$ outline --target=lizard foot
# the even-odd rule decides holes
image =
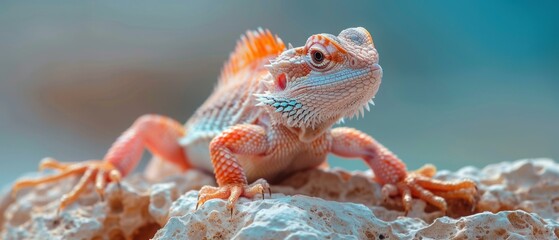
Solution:
[[[248,185],[244,183],[239,183],[227,184],[219,187],[207,186],[202,187],[199,193],[196,209],[207,201],[213,199],[228,199],[226,207],[231,211],[231,216],[233,213],[234,207],[237,201],[241,196],[251,198],[256,195],[261,194],[263,200],[265,192],[268,192],[271,198],[271,190],[269,184],[263,179],[259,179],[252,184]]]
[[[400,194],[402,198],[402,203],[405,209],[406,215],[412,206],[412,197],[416,197],[429,203],[446,213],[447,207],[446,199],[461,199],[465,200],[475,208],[475,196],[477,193],[476,183],[471,180],[467,179],[456,181],[443,181],[431,178],[436,173],[436,168],[431,165],[427,165],[414,172],[410,172],[406,178],[395,184],[386,184],[382,189],[384,197],[392,196]]]
[[[104,191],[107,184],[107,180],[115,182],[120,182],[121,178],[121,173],[111,164],[107,162],[98,160],[92,160],[76,163],[63,163],[51,158],[44,158],[39,165],[39,171],[48,168],[58,170],[59,173],[52,175],[43,177],[36,179],[25,179],[15,182],[12,188],[12,194],[15,195],[21,188],[33,187],[40,184],[53,182],[74,175],[82,175],[79,181],[69,193],[62,195],[59,210],[63,209],[76,200],[85,189],[88,183],[95,182],[95,190],[103,200],[104,198]]]

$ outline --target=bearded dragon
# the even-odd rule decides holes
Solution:
[[[324,164],[329,153],[348,158],[361,158],[373,170],[376,181],[383,185],[382,191],[385,196],[401,196],[403,209],[410,210],[413,197],[422,199],[443,211],[447,209],[446,199],[455,198],[473,202],[476,186],[473,181],[467,179],[451,182],[432,179],[436,171],[432,164],[410,173],[403,162],[394,154],[367,134],[351,128],[332,126],[344,118],[362,114],[367,110],[379,88],[383,72],[379,62],[379,56],[369,32],[361,27],[344,29],[336,36],[329,34],[318,34],[310,36],[304,46],[293,48],[290,43],[287,48],[282,40],[268,30],[248,31],[238,42],[223,69],[213,93],[184,125],[168,117],[157,115],[143,115],[114,142],[103,159],[71,163],[65,163],[52,159],[42,160],[39,169],[50,168],[60,171],[56,174],[36,179],[25,179],[15,183],[13,191],[61,179],[73,175],[81,175],[80,180],[72,190],[61,198],[60,210],[77,199],[89,183],[93,183],[97,192],[102,196],[108,182],[118,182],[136,167],[145,148],[153,154],[183,170],[194,168],[214,173],[218,186],[204,186],[199,192],[198,205],[212,199],[227,199],[227,208],[232,211],[239,197],[252,197],[270,191],[268,181],[277,181],[297,171],[319,167]]]

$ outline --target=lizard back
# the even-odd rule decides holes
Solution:
[[[285,45],[281,39],[267,30],[260,29],[257,31],[248,31],[240,39],[223,68],[217,84],[209,98],[197,109],[191,118],[187,121],[186,125],[187,137],[182,140],[183,144],[202,139],[211,139],[225,129],[233,125],[245,123],[251,123],[257,120],[259,116],[266,111],[255,106],[257,102],[253,94],[262,92],[263,88],[260,82],[268,72],[264,65],[268,64],[270,59],[274,58],[285,50]]]

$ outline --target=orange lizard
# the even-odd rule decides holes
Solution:
[[[317,34],[310,37],[304,46],[295,48],[290,45],[287,49],[282,40],[267,30],[249,31],[240,40],[223,69],[216,88],[207,100],[184,125],[168,117],[156,115],[146,115],[141,117],[117,139],[102,160],[95,160],[73,163],[62,163],[50,158],[41,162],[40,169],[51,168],[59,170],[57,174],[36,179],[21,180],[12,187],[14,192],[22,188],[55,181],[73,175],[81,175],[81,179],[73,189],[62,197],[59,209],[63,209],[77,199],[89,183],[93,183],[97,192],[102,196],[108,182],[118,182],[136,167],[145,148],[158,157],[175,164],[183,170],[195,168],[214,172],[219,187],[205,186],[199,191],[198,205],[212,199],[228,199],[226,207],[232,211],[239,196],[250,197],[269,191],[268,181],[278,180],[296,171],[318,167],[325,162],[328,153],[348,158],[361,158],[374,172],[376,181],[383,185],[383,193],[386,197],[400,195],[406,212],[411,208],[412,197],[420,198],[444,211],[447,207],[446,198],[459,198],[473,203],[477,185],[471,180],[449,182],[431,179],[436,170],[431,164],[415,172],[409,172],[403,162],[395,155],[368,135],[355,129],[344,127],[333,128],[334,124],[346,117],[352,117],[367,110],[381,83],[382,71],[372,37],[366,29],[359,27],[344,30],[337,36],[329,34]]]

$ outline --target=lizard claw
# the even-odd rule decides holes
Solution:
[[[412,200],[412,196],[423,200],[440,209],[444,213],[446,214],[447,208],[447,199],[463,199],[475,206],[475,196],[477,193],[477,187],[474,181],[468,179],[457,181],[443,181],[431,178],[434,174],[436,170],[431,166],[426,166],[418,172],[412,172],[404,179],[396,184],[398,191],[402,197],[402,203],[407,214],[411,208]]]
[[[227,184],[219,187],[207,186],[202,187],[199,193],[197,202],[195,210],[197,210],[199,206],[201,206],[207,201],[213,199],[228,199],[227,203],[227,207],[231,212],[231,217],[232,217],[235,205],[238,200],[241,196],[249,198],[253,198],[256,194],[261,194],[264,200],[264,194],[267,190],[271,195],[271,191],[268,183],[263,179],[259,179],[249,186],[245,183],[239,183]]]
[[[25,179],[15,182],[12,188],[12,194],[15,195],[21,188],[34,187],[41,184],[53,182],[75,175],[81,175],[81,178],[71,191],[65,194],[61,198],[60,205],[57,213],[58,215],[59,211],[75,201],[83,192],[89,183],[95,182],[95,189],[101,199],[104,199],[104,191],[107,184],[107,180],[116,182],[120,182],[121,176],[120,172],[111,164],[105,161],[93,160],[76,163],[63,163],[51,158],[46,158],[41,161],[39,168],[41,170],[48,168],[57,170],[60,172],[53,175],[43,177],[36,179]]]

